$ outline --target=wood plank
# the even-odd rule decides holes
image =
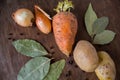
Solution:
[[[33,27],[25,28],[19,27],[13,20],[11,16],[13,12],[20,8],[27,8],[34,12],[34,5],[36,4],[38,5],[49,14],[51,15],[51,17],[55,15],[56,14],[53,10],[53,8],[55,8],[59,0],[0,0],[0,45],[0,80],[17,80],[17,76],[18,72],[20,69],[30,58],[22,55],[16,51],[12,45],[12,41],[25,38],[33,39],[39,42],[48,50],[49,54],[52,54],[52,57],[56,59],[53,61],[56,61],[62,58],[66,59],[66,65],[64,70],[59,79],[60,80],[98,80],[95,74],[93,73],[87,73],[78,68],[75,63],[72,55],[68,58],[60,52],[55,42],[53,33],[51,32],[50,34],[46,35],[42,33],[37,29],[35,25],[31,26]],[[120,1],[118,0],[73,0],[74,6],[75,4],[75,9],[71,11],[77,16],[77,17],[79,25],[77,34],[74,47],[78,41],[81,40],[90,40],[90,38],[87,33],[85,28],[84,19],[84,15],[89,3],[91,2],[93,5],[94,9],[98,15],[99,17],[104,16],[108,16],[110,20],[110,23],[107,29],[109,29],[113,31],[117,34],[114,41],[111,43],[107,45],[102,46],[94,45],[97,49],[98,51],[101,50],[107,51],[113,59],[115,61],[117,72],[116,80],[120,80],[120,57],[120,31]]]

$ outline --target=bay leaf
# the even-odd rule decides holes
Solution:
[[[49,70],[50,64],[50,59],[49,59],[45,57],[36,57],[32,59],[25,64],[21,69],[17,77],[17,80],[43,80],[43,79],[47,74]]]
[[[108,17],[103,17],[96,19],[96,20],[93,24],[93,34],[97,34],[105,30],[105,29],[109,23],[109,21]]]
[[[92,28],[93,24],[97,18],[97,16],[95,12],[92,7],[91,3],[90,3],[88,8],[85,14],[85,23],[88,34],[92,37],[93,35],[93,31],[92,33],[93,30],[93,26]]]
[[[98,34],[94,37],[94,39],[93,43],[96,44],[100,44],[101,45],[110,43],[114,38],[116,33],[113,32],[109,30],[104,30],[104,31]]]
[[[63,59],[61,60],[56,62],[52,64],[51,63],[50,69],[47,75],[43,80],[58,80],[59,76],[60,78],[60,74],[61,74],[63,69],[65,65],[65,60]]]
[[[47,52],[41,44],[33,40],[26,39],[23,39],[15,41],[14,40],[13,44],[17,51],[24,55],[32,57],[40,56],[48,54]]]

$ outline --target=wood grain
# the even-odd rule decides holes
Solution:
[[[55,8],[59,0],[0,0],[0,80],[17,80],[17,75],[20,69],[30,58],[22,55],[16,51],[14,47],[12,45],[12,41],[25,38],[33,39],[39,42],[48,50],[49,54],[52,54],[52,57],[56,59],[53,61],[56,61],[62,58],[66,59],[66,65],[63,72],[60,77],[59,80],[98,80],[95,74],[93,73],[87,73],[78,68],[73,59],[72,55],[68,58],[60,52],[55,42],[53,33],[51,32],[50,34],[46,35],[40,32],[34,24],[32,27],[26,28],[19,27],[13,20],[11,16],[13,12],[20,8],[27,8],[34,12],[34,5],[37,4],[49,14],[51,15],[51,17],[55,15],[56,14],[53,10],[53,8]],[[85,28],[84,19],[84,15],[89,3],[91,2],[93,5],[94,9],[99,17],[104,16],[108,16],[110,20],[110,25],[106,28],[113,31],[117,34],[114,41],[113,40],[110,44],[102,46],[94,45],[97,49],[98,51],[103,50],[108,52],[115,62],[116,66],[117,72],[116,80],[120,80],[120,55],[120,10],[120,0],[73,0],[74,6],[75,4],[75,9],[71,11],[77,16],[79,26],[75,42],[74,47],[78,41],[81,40],[90,40],[90,38],[87,33]]]

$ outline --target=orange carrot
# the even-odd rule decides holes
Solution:
[[[74,14],[70,12],[70,8],[73,8],[72,2],[67,0],[66,0],[62,2],[59,2],[59,3],[56,9],[54,10],[58,13],[53,17],[53,22],[52,20],[53,26],[53,30],[56,42],[59,48],[65,55],[69,57],[70,52],[71,54],[73,44],[74,44],[75,37],[77,32],[77,25],[78,27],[77,19]]]

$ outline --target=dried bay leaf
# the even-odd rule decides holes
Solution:
[[[89,35],[92,39],[94,44],[101,44],[101,45],[110,43],[114,38],[115,34],[114,32],[107,30],[104,29],[108,26],[109,22],[109,21],[108,17],[105,17],[97,18],[97,16],[95,12],[92,7],[91,3],[90,3],[87,10],[85,14],[85,16],[84,21],[85,19],[85,24],[87,31]]]
[[[56,62],[52,64],[51,63],[50,69],[47,75],[43,80],[58,80],[59,77],[62,72],[63,69],[65,65],[65,60],[63,59],[61,60]]]
[[[85,23],[88,34],[92,37],[93,35],[93,31],[92,33],[93,29],[92,30],[93,27],[92,28],[93,25],[93,24],[97,18],[97,16],[95,12],[92,7],[91,3],[90,3],[88,8],[85,14]]]
[[[33,40],[26,39],[23,39],[15,41],[14,40],[13,44],[17,51],[24,55],[32,57],[40,56],[48,54],[47,52],[41,44]]]
[[[104,31],[98,34],[94,37],[94,41],[93,42],[94,44],[98,44],[102,45],[110,43],[114,38],[115,37],[115,33],[109,30],[104,30]]]
[[[32,59],[25,64],[21,69],[17,77],[17,80],[43,80],[43,79],[47,74],[49,70],[50,64],[50,59],[49,59],[45,57],[36,57]]]
[[[105,29],[109,23],[109,21],[108,17],[103,17],[96,19],[96,20],[93,24],[93,34],[97,34],[105,30]]]

